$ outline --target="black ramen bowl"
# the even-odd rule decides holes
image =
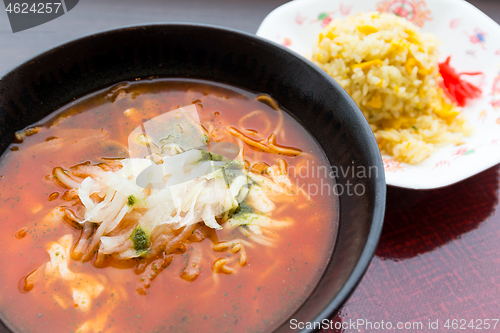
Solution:
[[[353,100],[335,81],[310,62],[280,46],[250,34],[224,28],[193,24],[154,24],[120,28],[83,37],[55,47],[24,62],[2,76],[0,80],[0,148],[2,153],[14,139],[14,133],[43,118],[61,106],[81,96],[122,81],[151,77],[199,78],[224,83],[272,96],[285,109],[295,116],[320,144],[332,165],[344,170],[353,165],[379,171],[371,177],[355,178],[352,173],[339,172],[335,182],[344,187],[363,185],[364,195],[339,194],[340,225],[335,246],[323,276],[308,298],[276,331],[282,332],[291,330],[289,320],[293,318],[300,322],[316,322],[333,317],[357,286],[370,263],[379,239],[383,222],[386,188],[382,160],[371,129]],[[0,332],[11,332],[5,324],[0,324]]]

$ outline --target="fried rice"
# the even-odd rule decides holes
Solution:
[[[436,148],[449,144],[463,144],[463,137],[470,134],[471,129],[462,114],[461,109],[448,99],[442,88],[442,79],[439,73],[438,60],[439,54],[438,50],[439,42],[432,34],[420,33],[419,28],[406,19],[392,14],[372,12],[359,14],[348,17],[344,21],[334,20],[319,37],[319,41],[313,53],[313,61],[337,81],[350,95],[360,108],[372,128],[382,154],[390,155],[398,161],[415,164],[425,160]]]

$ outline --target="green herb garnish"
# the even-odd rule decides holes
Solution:
[[[202,156],[201,157],[199,161],[201,162],[204,161],[224,161],[225,159],[225,157],[221,155],[209,152],[209,151],[204,150],[200,150]]]
[[[135,204],[137,200],[134,195],[129,195],[127,199],[127,204],[130,208],[131,207]]]
[[[130,237],[134,245],[134,249],[139,253],[144,252],[146,252],[149,247],[149,238],[148,236],[143,229],[139,226],[138,225],[133,231]]]

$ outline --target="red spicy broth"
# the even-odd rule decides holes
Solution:
[[[245,167],[277,165],[280,158],[287,164],[290,181],[303,189],[334,187],[334,181],[328,178],[309,177],[294,171],[304,167],[329,168],[329,163],[317,142],[294,118],[273,108],[273,101],[241,89],[199,80],[156,79],[123,83],[76,100],[34,126],[35,130],[24,135],[22,143],[12,144],[0,160],[0,217],[2,225],[0,236],[0,313],[5,322],[18,332],[66,332],[71,331],[134,332],[193,331],[216,332],[257,332],[273,330],[297,309],[314,288],[322,274],[332,252],[338,225],[337,199],[331,192],[322,194],[315,190],[292,203],[278,202],[271,218],[278,220],[291,221],[290,225],[275,232],[271,247],[258,244],[246,248],[246,265],[239,267],[240,253],[213,251],[214,243],[234,237],[234,230],[217,230],[214,237],[194,244],[202,256],[197,278],[193,282],[179,278],[189,261],[191,243],[186,244],[187,251],[171,254],[170,263],[158,268],[153,259],[142,273],[135,269],[142,259],[134,259],[124,264],[108,262],[102,267],[95,267],[95,257],[88,261],[69,259],[68,269],[83,283],[101,284],[105,287],[92,300],[92,305],[85,311],[72,303],[72,289],[68,286],[69,280],[49,278],[42,274],[33,285],[26,285],[25,277],[49,261],[48,247],[68,235],[72,247],[83,231],[67,223],[47,218],[57,206],[75,209],[75,202],[63,200],[66,190],[51,178],[55,167],[67,168],[88,161],[93,164],[104,162],[102,158],[127,158],[128,134],[147,120],[186,105],[195,104],[202,124],[208,133],[210,142],[239,139],[226,133],[229,126],[258,142],[265,142],[280,123],[275,139],[276,146],[300,149],[304,153],[294,156],[266,153],[244,142]],[[215,274],[212,265],[219,258],[226,258],[234,270],[231,274]]]

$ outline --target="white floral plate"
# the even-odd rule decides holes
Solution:
[[[427,2],[423,0],[357,0],[353,1],[331,0],[295,0],[276,9],[265,18],[258,30],[257,35],[283,45],[307,58],[311,56],[313,47],[316,43],[319,34],[332,19],[340,18],[360,12],[373,11],[391,12],[408,19],[421,27],[423,32],[433,32],[443,43],[440,48],[442,61],[451,55],[451,65],[459,72],[481,72],[485,75],[475,83],[484,91],[481,97],[469,102],[464,108],[464,113],[474,128],[473,135],[466,138],[465,144],[458,146],[451,145],[438,149],[427,159],[415,166],[397,162],[388,156],[383,156],[387,184],[412,189],[431,189],[446,186],[467,178],[500,163],[500,26],[472,5],[463,0],[433,0]]]

